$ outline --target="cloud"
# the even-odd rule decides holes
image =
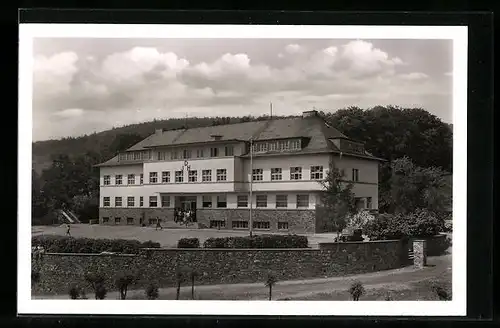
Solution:
[[[427,74],[419,72],[411,72],[413,73],[403,74],[399,75],[400,78],[407,80],[418,80],[427,79],[429,76]]]
[[[78,70],[76,64],[78,60],[78,55],[73,52],[64,52],[55,54],[49,57],[41,55],[34,57],[33,76],[33,81],[35,89],[37,86],[44,85],[35,91],[45,94],[56,94],[70,91],[70,84],[74,76]]]
[[[71,118],[78,117],[82,115],[84,111],[83,109],[75,108],[70,108],[72,109],[67,109],[53,113],[53,115],[58,117],[65,118]]]
[[[304,50],[300,45],[296,44],[290,44],[285,47],[285,51],[290,54],[294,54],[302,52]]]

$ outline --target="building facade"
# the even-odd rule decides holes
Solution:
[[[305,233],[321,232],[321,219],[316,208],[321,206],[322,181],[332,163],[341,170],[346,181],[352,182],[358,208],[378,209],[378,166],[380,160],[365,151],[363,143],[349,139],[327,123],[314,111],[308,111],[299,117],[167,131],[158,130],[152,135],[106,162],[98,165],[100,169],[100,201],[99,220],[101,224],[128,224],[132,225],[153,224],[158,217],[163,221],[173,221],[175,208],[195,209],[198,226],[202,228],[238,229],[249,230],[251,205],[254,230]]]

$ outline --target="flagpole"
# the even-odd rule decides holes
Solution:
[[[252,215],[253,199],[253,152],[253,138],[250,138],[250,174],[249,193],[250,193],[249,212],[250,216],[249,217],[249,227],[250,237],[254,236],[253,235],[253,219]]]

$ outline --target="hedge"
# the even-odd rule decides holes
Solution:
[[[160,243],[149,241],[145,242],[141,242],[137,240],[115,239],[114,240],[108,239],[77,238],[64,236],[41,235],[32,237],[32,246],[42,246],[46,252],[53,253],[94,253],[109,252],[131,254],[137,254],[141,248],[160,248]]]
[[[177,246],[179,248],[199,248],[200,246],[200,242],[198,238],[183,238],[179,240]]]
[[[381,214],[374,220],[368,222],[364,229],[365,234],[369,236],[370,240],[382,240],[399,239],[407,237],[417,237],[422,238],[434,236],[444,229],[444,220],[440,219],[436,214],[425,209],[419,209],[411,213],[405,214]]]
[[[209,238],[204,242],[203,247],[206,248],[308,248],[308,240],[306,236],[292,235],[258,235],[251,237],[250,236],[240,237]]]

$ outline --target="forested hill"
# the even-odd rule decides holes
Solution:
[[[424,167],[437,166],[448,172],[452,172],[452,126],[443,122],[435,116],[420,108],[402,108],[390,106],[384,107],[378,106],[365,110],[355,107],[333,111],[320,111],[321,115],[332,125],[351,138],[365,141],[367,150],[375,155],[390,160],[407,156],[413,160],[415,164]],[[256,117],[245,116],[243,117],[207,117],[199,118],[154,120],[150,122],[129,125],[80,137],[72,137],[55,140],[42,141],[33,143],[33,164],[35,171],[39,173],[51,165],[53,156],[65,154],[72,158],[90,154],[99,161],[104,161],[153,133],[157,129],[177,129],[185,127],[198,127],[268,119],[267,116]]]
[[[70,137],[54,140],[39,141],[32,144],[33,158],[33,165],[36,172],[39,173],[45,168],[49,167],[52,162],[52,157],[61,154],[65,154],[71,157],[78,157],[89,153],[98,154],[100,159],[104,161],[113,156],[118,150],[122,150],[124,145],[129,146],[139,141],[152,134],[157,129],[167,129],[167,130],[184,128],[185,126],[192,127],[199,127],[268,119],[267,116],[254,117],[250,116],[244,116],[242,117],[195,117],[184,119],[173,119],[155,120],[148,122],[123,126],[100,132],[78,137]]]

